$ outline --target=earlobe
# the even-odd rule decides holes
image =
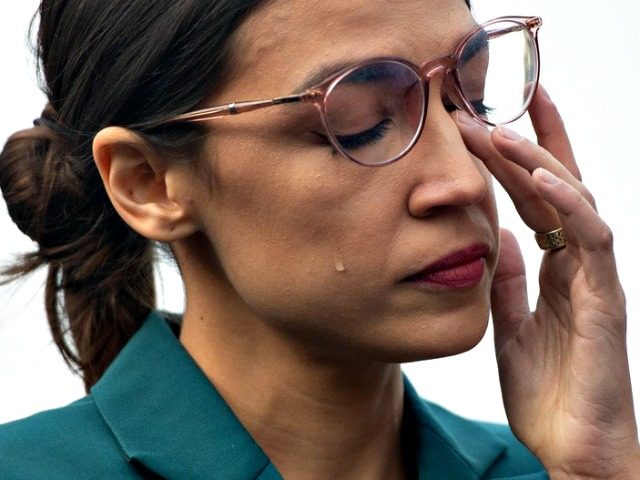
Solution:
[[[150,239],[163,242],[173,242],[187,237],[198,231],[188,207],[189,203],[178,194],[180,183],[184,181],[177,172],[151,149],[132,131],[118,127],[108,127],[97,134],[93,142],[93,155],[107,193],[115,209],[127,224],[140,234]]]

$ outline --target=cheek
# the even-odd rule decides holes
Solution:
[[[234,161],[216,161],[213,167],[214,189],[211,201],[202,210],[202,225],[229,284],[255,315],[278,329],[317,340],[324,337],[323,345],[352,345],[359,342],[367,348],[377,345],[381,352],[390,350],[393,345],[401,349],[415,339],[415,358],[425,357],[446,347],[455,350],[472,343],[484,330],[488,305],[488,289],[455,299],[439,295],[425,295],[397,288],[398,273],[410,263],[412,252],[426,253],[431,247],[438,251],[445,236],[453,234],[449,225],[411,218],[407,210],[407,195],[412,185],[402,167],[384,169],[365,169],[342,159],[320,155],[312,149],[274,148],[274,142],[243,138],[235,142],[243,151],[230,150],[228,158],[219,153],[215,157]],[[497,217],[492,190],[480,204],[466,210],[457,223],[462,232],[471,227],[484,232],[491,230],[497,235]],[[463,333],[452,339],[452,329]],[[496,268],[494,258],[489,269]],[[479,167],[489,176],[482,163]]]
[[[380,272],[384,272],[385,251],[390,245],[398,215],[380,209],[391,208],[390,202],[365,193],[374,188],[363,170],[340,159],[314,158],[302,153],[293,160],[289,157],[260,158],[254,155],[242,157],[245,161],[217,165],[214,200],[204,223],[207,235],[215,246],[219,261],[233,287],[256,314],[283,322],[296,320],[300,315],[321,322],[341,313],[343,318],[370,308],[370,294],[381,288]]]
[[[483,171],[487,179],[488,191],[486,196],[482,203],[483,210],[490,227],[496,238],[499,236],[499,223],[493,178],[484,165],[482,165]]]
[[[496,246],[499,244],[500,230],[498,213],[495,194],[493,178],[484,165],[481,166],[482,170],[487,179],[488,190],[487,195],[481,204],[484,219],[481,221],[490,229]],[[497,264],[498,253],[496,250],[493,255],[488,260],[487,266],[488,267],[492,278]]]
[[[482,168],[487,179],[488,191],[487,195],[483,203],[483,207],[488,221],[491,227],[496,239],[499,237],[499,222],[494,185],[494,179],[483,163]]]

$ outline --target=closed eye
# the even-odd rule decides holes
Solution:
[[[495,109],[492,107],[487,106],[484,102],[484,99],[480,100],[472,101],[471,104],[475,112],[479,115],[487,115],[493,112]],[[450,113],[455,111],[459,109],[456,105],[449,101],[444,103],[445,110]]]
[[[381,121],[373,127],[359,133],[350,135],[336,135],[337,142],[346,150],[352,150],[375,144],[382,139],[390,128],[392,123],[391,119],[387,118]]]

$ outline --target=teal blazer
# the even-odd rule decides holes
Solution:
[[[154,311],[87,396],[65,407],[0,426],[0,478],[4,480],[135,479],[169,479],[274,480],[283,478],[179,342],[177,336],[180,327]],[[453,480],[501,479],[536,480],[548,478],[541,465],[525,447],[515,439],[507,427],[466,420],[420,398],[406,380],[406,414],[410,415],[414,436],[416,464],[420,479]]]

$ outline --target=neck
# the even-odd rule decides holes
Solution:
[[[238,391],[227,390],[232,406],[259,444],[285,478],[307,479],[346,478],[402,478],[401,425],[403,398],[402,379],[397,368],[352,372],[323,371],[319,368],[305,374],[301,372],[279,373],[276,380],[272,373],[262,376],[258,387],[245,389],[243,399]]]
[[[304,480],[332,478],[405,479],[401,440],[404,389],[399,365],[375,363],[367,364],[342,364],[311,358],[289,340],[271,331],[260,322],[211,314],[215,310],[187,303],[180,340],[252,436],[284,477]]]

